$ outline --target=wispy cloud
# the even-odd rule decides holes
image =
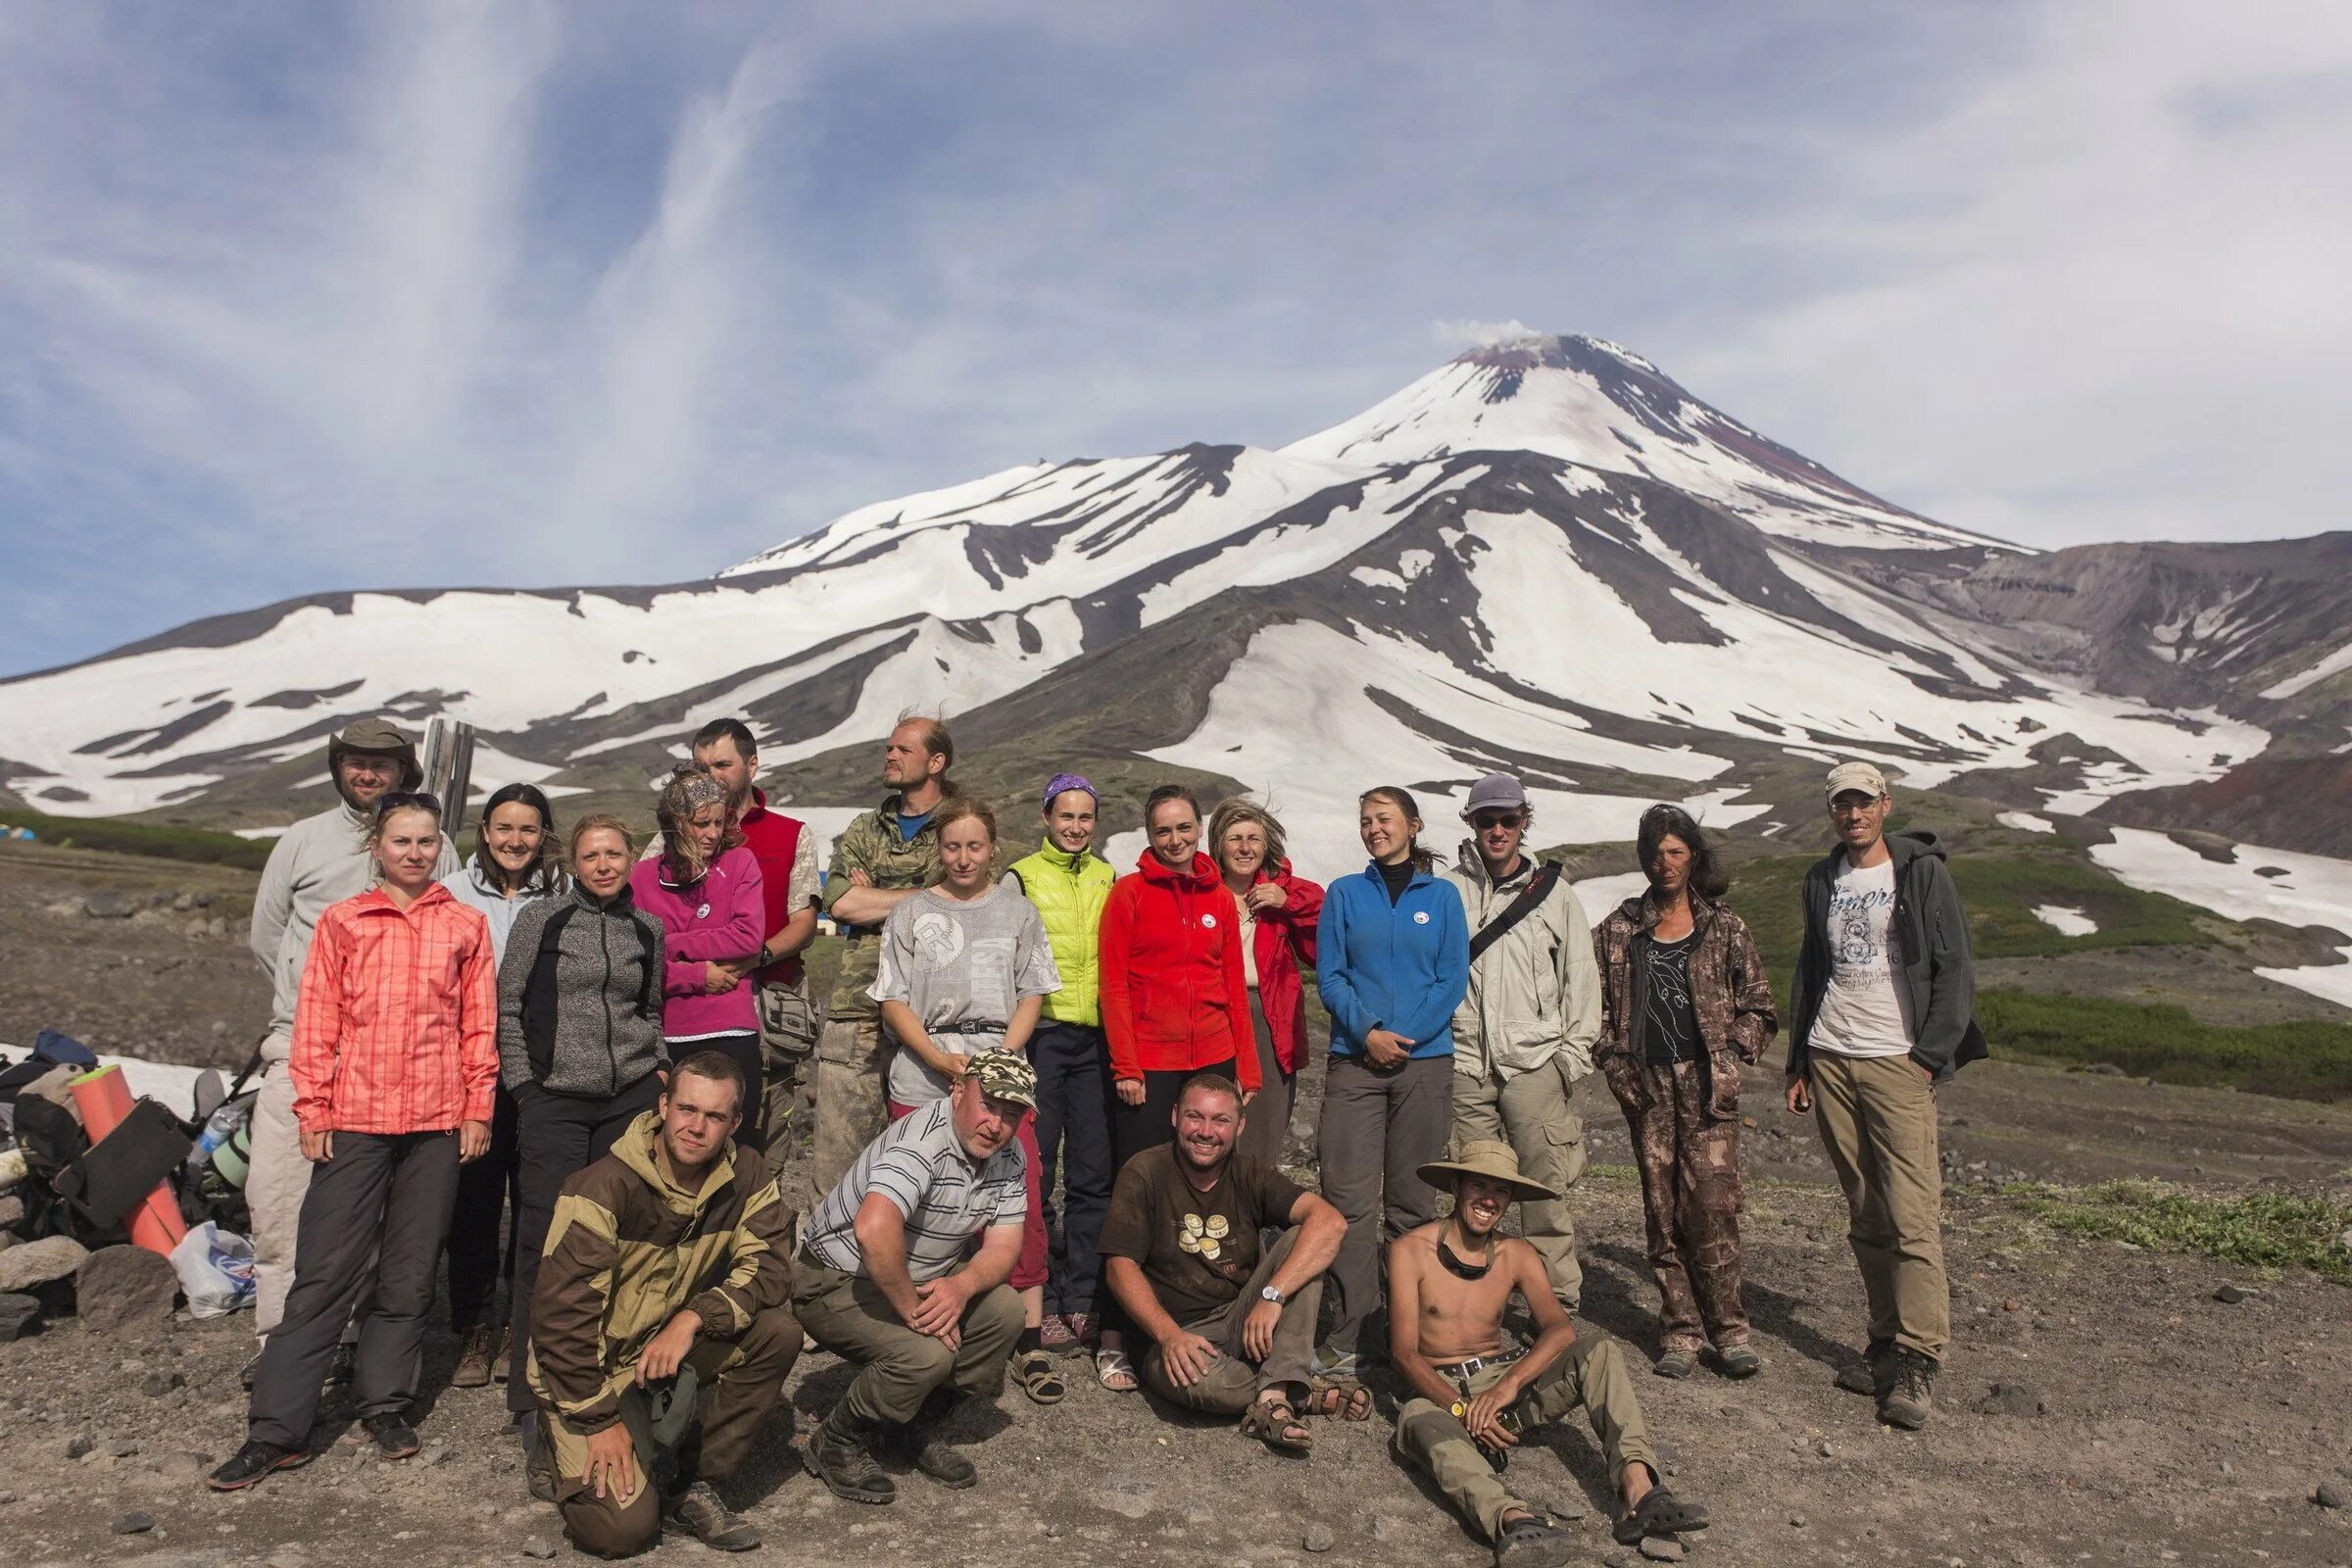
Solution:
[[[1379,399],[1448,352],[1540,327],[1624,341],[1715,403],[1903,504],[2029,541],[2306,532],[2338,520],[2352,306],[2334,275],[2352,230],[2339,152],[2352,138],[2352,15],[2339,6],[2253,0],[2227,29],[2176,0],[1826,12],[1770,8],[1382,8],[1344,27],[1306,11],[1218,5],[1160,15],[1050,0],[626,11],[436,0],[375,11],[235,11],[165,22],[130,6],[51,9],[37,28],[0,17],[0,508],[12,555],[0,580],[0,671],[80,656],[173,621],[300,591],[382,582],[655,580],[714,569],[850,507],[1018,462],[1221,439],[1279,444]]]

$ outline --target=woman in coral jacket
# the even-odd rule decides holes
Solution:
[[[1211,815],[1207,839],[1225,886],[1237,902],[1247,939],[1242,945],[1260,1077],[1259,1097],[1250,1104],[1237,1150],[1270,1165],[1279,1165],[1296,1102],[1296,1081],[1307,1048],[1307,1019],[1301,971],[1316,964],[1318,919],[1326,892],[1320,884],[1294,874],[1281,822],[1258,806],[1237,799],[1222,803]]]
[[[215,1491],[234,1491],[310,1460],[321,1388],[345,1323],[373,1284],[358,1345],[351,1392],[364,1429],[383,1459],[404,1459],[419,1446],[408,1413],[418,1389],[423,1338],[462,1164],[488,1151],[496,1084],[496,962],[489,924],[433,880],[442,848],[441,808],[431,795],[397,792],[382,796],[366,842],[379,880],[374,889],[328,906],[319,919],[303,973],[288,1062],[302,1152],[315,1166],[298,1221],[296,1281],[258,1364],[245,1444],[207,1479]]]
[[[1173,1110],[1183,1082],[1197,1072],[1218,1071],[1241,1084],[1246,1106],[1261,1085],[1244,959],[1242,917],[1214,863],[1198,850],[1201,831],[1198,801],[1189,789],[1167,784],[1152,791],[1144,814],[1150,845],[1134,871],[1115,883],[1102,909],[1099,946],[1101,1006],[1113,1082],[1112,1138],[1117,1165],[1173,1139]],[[1107,1315],[1096,1363],[1100,1382],[1115,1392],[1131,1392],[1138,1386],[1114,1312]]]
[[[664,936],[663,1033],[671,1061],[705,1049],[717,1049],[735,1060],[744,1072],[746,1118],[737,1138],[745,1148],[764,1147],[758,1121],[763,1074],[754,984],[738,978],[729,966],[760,952],[764,942],[764,899],[760,865],[729,817],[725,788],[701,762],[677,766],[660,794],[656,814],[663,841],[661,854],[636,863],[629,876],[635,907],[659,919]]]

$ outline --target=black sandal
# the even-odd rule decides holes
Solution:
[[[1041,1349],[1023,1352],[1013,1357],[1010,1370],[1031,1401],[1044,1405],[1052,1405],[1061,1400],[1067,1393],[1067,1386],[1055,1368],[1054,1359]]]
[[[1706,1527],[1708,1516],[1703,1504],[1679,1500],[1662,1484],[1653,1487],[1633,1509],[1629,1510],[1613,1527],[1613,1537],[1619,1544],[1634,1545],[1645,1538],[1670,1536]]]
[[[1494,1559],[1498,1568],[1549,1568],[1563,1560],[1561,1554],[1569,1535],[1542,1516],[1530,1514],[1502,1527],[1494,1544]]]

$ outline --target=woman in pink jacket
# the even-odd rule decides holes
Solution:
[[[662,834],[662,852],[634,866],[629,883],[636,907],[662,920],[665,957],[662,1029],[673,1062],[697,1050],[717,1049],[735,1059],[745,1075],[747,1118],[737,1137],[748,1147],[764,1147],[755,1119],[761,1102],[762,1064],[754,986],[729,968],[762,950],[765,920],[760,869],[730,816],[724,788],[702,763],[676,767],[661,794],[656,812]]]

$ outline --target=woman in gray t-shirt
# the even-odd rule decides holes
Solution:
[[[996,886],[992,873],[997,841],[993,812],[980,801],[951,796],[934,815],[944,881],[902,900],[887,918],[880,934],[877,975],[867,994],[880,1004],[881,1026],[897,1046],[887,1075],[888,1107],[894,1121],[948,1094],[971,1056],[985,1051],[1024,1052],[1047,996],[1062,985],[1041,918],[1028,899]],[[1023,1301],[1024,1329],[1011,1360],[1013,1375],[1036,1402],[1053,1404],[1067,1391],[1040,1343],[1049,1247],[1040,1192],[1041,1163],[1031,1115],[1024,1115],[1017,1130],[1029,1193],[1022,1250],[1009,1281]]]

